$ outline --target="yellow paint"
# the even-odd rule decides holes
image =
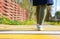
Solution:
[[[0,39],[60,39],[60,35],[33,35],[21,34],[0,34]]]

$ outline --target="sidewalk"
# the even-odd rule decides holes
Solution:
[[[60,31],[60,26],[56,25],[43,25],[43,30],[51,30],[49,31],[53,30]]]
[[[22,31],[26,30],[33,31],[31,30],[36,31],[38,29],[36,25],[0,25],[0,29],[1,31],[4,30],[24,30]],[[60,26],[50,25],[41,25],[44,27],[42,27],[44,32],[46,29],[47,31],[51,30],[49,31],[53,30],[60,31]]]

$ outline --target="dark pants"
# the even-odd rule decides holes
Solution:
[[[41,6],[37,6],[36,8],[37,20],[37,24],[42,25],[44,22],[47,12],[47,6],[45,5],[39,5]]]

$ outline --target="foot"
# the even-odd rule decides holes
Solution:
[[[41,25],[39,25],[41,31],[42,29],[43,31],[43,26]]]
[[[42,30],[43,30],[43,26],[41,25],[37,25],[37,27],[39,31]]]

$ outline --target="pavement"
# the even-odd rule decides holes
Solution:
[[[43,30],[52,31],[60,31],[60,26],[58,25],[43,25]]]
[[[31,30],[35,31],[39,30],[38,29],[36,25],[2,25],[4,24],[0,25],[0,30],[24,30],[22,31],[27,30],[33,31]],[[54,31],[52,30],[56,31],[54,30],[59,31],[60,31],[60,26],[56,25],[42,25],[43,27],[42,28],[43,30],[41,31],[46,31],[44,30],[50,31]]]

